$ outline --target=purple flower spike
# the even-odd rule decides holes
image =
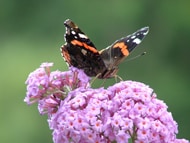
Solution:
[[[34,72],[30,73],[25,83],[27,84],[27,91],[26,96],[24,100],[29,105],[34,103],[36,102],[40,103],[38,105],[39,112],[42,114],[48,113],[49,114],[56,112],[60,104],[60,101],[64,99],[67,95],[68,92],[80,87],[81,87],[85,88],[89,86],[89,82],[90,78],[84,75],[83,71],[73,68],[73,71],[65,71],[67,72],[55,71],[51,72],[50,67],[53,66],[53,63],[42,63],[40,67],[41,68],[36,69]]]

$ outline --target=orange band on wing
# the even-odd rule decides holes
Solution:
[[[73,40],[70,42],[74,45],[77,45],[85,48],[89,50],[94,53],[98,53],[97,49],[95,49],[95,48],[90,46],[85,43],[81,42],[77,40]]]
[[[127,45],[123,42],[118,42],[120,43],[116,43],[113,47],[114,48],[120,48],[122,53],[123,53],[124,56],[128,56],[129,54],[129,50],[128,52]]]

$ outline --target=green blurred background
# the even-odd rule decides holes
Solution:
[[[145,51],[146,55],[131,61],[126,61],[121,64],[119,74],[124,80],[134,80],[146,83],[152,87],[157,94],[159,99],[164,100],[172,113],[179,126],[179,131],[178,138],[185,138],[190,140],[190,99],[189,95],[190,83],[190,43],[190,1],[185,0],[177,1],[167,1],[161,0],[157,1],[147,0],[142,1],[138,0],[126,0],[92,1],[86,0],[74,1],[58,0],[54,1],[50,0],[33,0],[29,1],[21,0],[1,0],[0,3],[0,89],[0,111],[1,117],[0,138],[0,142],[5,143],[15,142],[22,143],[33,143],[52,142],[51,132],[48,127],[47,121],[47,117],[39,115],[36,104],[32,106],[27,106],[23,101],[27,87],[24,83],[29,73],[33,71],[43,62],[54,62],[54,70],[67,70],[67,67],[60,54],[59,48],[64,42],[64,35],[65,29],[63,24],[65,19],[69,18],[76,22],[79,26],[91,39],[99,50],[111,44],[116,40],[133,32],[142,27],[146,26],[150,26],[150,32],[138,48],[129,57],[133,57]],[[114,79],[106,80],[106,86],[114,84]],[[101,82],[101,80],[97,80],[94,85],[96,88]]]

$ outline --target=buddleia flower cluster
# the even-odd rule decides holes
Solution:
[[[52,63],[42,63],[40,67],[31,73],[29,75],[26,81],[27,89],[26,96],[24,100],[29,105],[37,102],[39,113],[43,115],[47,113],[48,117],[49,128],[52,130],[53,142],[56,143],[126,143],[130,142],[135,143],[188,143],[189,141],[185,139],[177,139],[176,136],[178,132],[176,121],[173,118],[171,112],[167,111],[167,106],[163,101],[158,99],[153,89],[143,83],[134,81],[122,81],[107,88],[101,87],[96,89],[90,88],[90,78],[85,75],[83,71],[72,67],[67,71],[62,72],[60,71],[51,71]]]

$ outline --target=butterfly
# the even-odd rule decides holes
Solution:
[[[98,51],[95,46],[91,41],[86,34],[82,32],[78,26],[72,21],[68,18],[64,23],[66,29],[65,38],[66,43],[61,47],[61,53],[66,62],[70,65],[68,66],[73,66],[84,71],[85,74],[91,77],[95,76],[100,79],[102,79],[111,78],[116,76],[119,68],[119,64],[123,61],[138,44],[140,44],[144,37],[148,34],[149,30],[149,27],[145,27],[138,30],[132,34],[122,38],[116,41],[111,45],[106,48],[101,50],[102,51]]]

